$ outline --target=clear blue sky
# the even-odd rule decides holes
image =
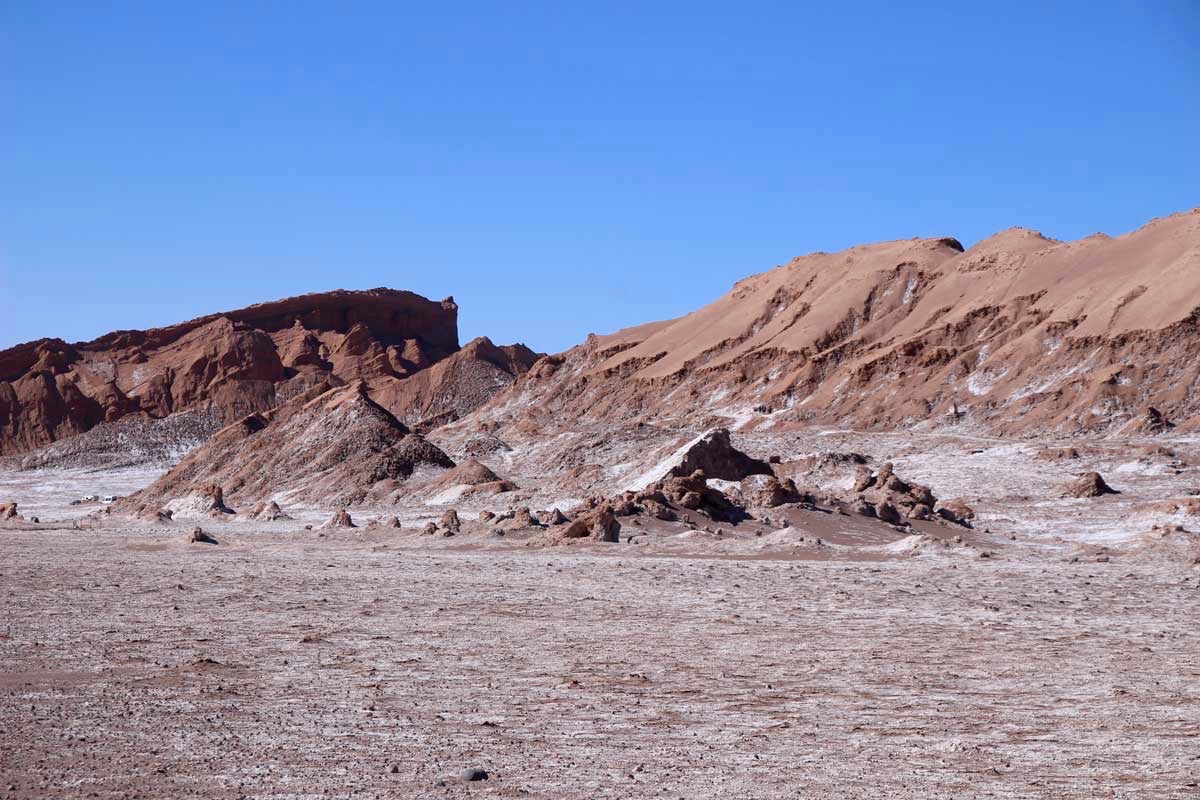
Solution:
[[[969,243],[1016,224],[1059,238],[1127,231],[1156,216],[1200,205],[1200,3],[1190,0],[1135,2],[974,3],[478,3],[326,2],[84,3],[7,0],[0,11],[0,347],[48,335],[79,341],[116,328],[146,327],[308,291],[385,285],[459,300],[462,339],[482,334],[555,352],[598,332],[681,314],[722,295],[734,281],[803,253],[914,235],[953,235]]]

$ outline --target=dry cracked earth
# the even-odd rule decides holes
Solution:
[[[1200,572],[1168,564],[1139,567],[1058,560],[921,558],[876,562],[703,559],[529,550],[413,549],[398,544],[403,534],[335,537],[247,533],[225,538],[222,547],[188,547],[175,534],[64,530],[4,532],[0,707],[4,722],[0,794],[15,798],[92,797],[393,797],[1182,798],[1200,796],[1200,643],[1195,624]],[[488,780],[464,783],[461,772],[486,769]]]

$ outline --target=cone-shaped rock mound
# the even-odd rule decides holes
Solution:
[[[411,432],[391,414],[369,398],[362,382],[340,387],[319,386],[272,411],[248,416],[219,432],[152,485],[124,501],[125,507],[162,507],[176,498],[195,494],[195,487],[216,484],[224,488],[224,502],[236,509],[268,501],[274,496],[285,496],[288,502],[346,506],[362,501],[373,489],[389,489],[421,467],[452,468],[455,463],[441,450],[421,436]]]

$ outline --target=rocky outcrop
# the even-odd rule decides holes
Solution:
[[[842,502],[847,509],[861,515],[876,518],[888,524],[901,527],[907,526],[910,520],[930,520],[970,527],[974,512],[960,500],[941,504],[930,487],[905,480],[896,475],[893,464],[889,462],[884,464],[874,473],[865,467],[860,467],[854,484],[849,493],[842,498]]]
[[[1156,408],[1152,406],[1147,408],[1144,412],[1132,420],[1123,427],[1122,433],[1128,435],[1160,435],[1168,432],[1176,426],[1171,422]]]
[[[528,506],[513,509],[499,515],[493,520],[494,524],[505,530],[519,530],[545,527],[544,523],[534,515]]]
[[[501,390],[509,386],[532,366],[540,356],[523,345],[497,346],[484,336],[470,342],[457,352],[403,380],[379,383],[373,397],[401,420],[418,431],[425,431],[458,419],[484,403]]]
[[[562,538],[569,539],[589,538],[595,541],[612,543],[619,542],[619,537],[621,526],[613,513],[611,506],[603,505],[584,514],[566,525],[561,534]]]
[[[975,511],[967,504],[961,500],[951,500],[940,504],[936,510],[938,515],[942,518],[950,522],[970,527],[970,521],[975,519]]]
[[[481,404],[531,366],[538,356],[522,346],[497,347],[484,338],[459,349],[456,306],[451,297],[436,303],[409,292],[375,288],[367,291],[339,291],[295,297],[208,316],[164,328],[141,331],[118,331],[89,342],[71,344],[55,339],[43,339],[0,351],[0,456],[28,451],[131,416],[159,419],[181,412],[201,413],[223,425],[249,414],[264,412],[322,382],[338,385],[362,380],[372,398],[405,419],[448,420]],[[440,369],[415,381],[424,371],[440,365]]]
[[[170,499],[162,506],[161,511],[165,511],[170,518],[181,518],[208,517],[219,518],[236,513],[225,504],[223,487],[218,483],[198,484],[190,488],[184,496]],[[158,513],[153,504],[149,504],[142,510]]]
[[[1079,459],[1082,455],[1073,447],[1059,447],[1057,448],[1049,448],[1040,450],[1036,455],[1037,460],[1053,463]]]
[[[191,544],[210,544],[215,545],[219,543],[217,539],[210,534],[204,531],[199,527],[193,527],[189,533],[186,541]]]
[[[347,528],[352,528],[357,527],[353,521],[351,516],[346,509],[338,509],[332,516],[322,527],[326,529]]]
[[[742,480],[740,488],[743,503],[749,508],[774,508],[785,504],[805,502],[810,504],[815,502],[815,498],[810,494],[801,492],[791,478],[779,479],[772,475],[753,475]]]
[[[574,520],[556,526],[529,541],[530,546],[550,546],[574,543],[580,541],[589,541],[605,543],[616,543],[620,541],[621,525],[614,514],[612,506],[606,503],[601,503],[595,507],[583,510]]]
[[[456,510],[449,509],[443,513],[438,526],[443,530],[456,534],[462,531],[462,525]]]
[[[772,475],[772,469],[768,463],[749,456],[732,445],[729,429],[719,428],[708,432],[687,447],[679,456],[676,463],[671,466],[667,474],[676,477],[692,476],[696,471],[701,471],[708,478],[739,481],[753,474]]]
[[[269,501],[261,503],[248,515],[251,519],[263,521],[277,521],[290,520],[293,518],[285,513],[279,505],[274,501]]]
[[[1135,512],[1141,514],[1156,514],[1170,516],[1200,516],[1200,497],[1175,498],[1140,504],[1135,508]]]
[[[1075,480],[1063,486],[1061,497],[1069,498],[1090,498],[1110,494],[1115,494],[1119,493],[1108,485],[1100,474],[1093,471],[1081,475]]]
[[[266,502],[274,497],[315,504],[349,506],[370,499],[384,500],[402,490],[403,482],[419,467],[450,469],[455,465],[442,451],[421,436],[413,433],[370,398],[364,384],[360,382],[331,389],[321,385],[270,412],[252,414],[220,431],[149,487],[119,502],[119,510],[136,511],[148,507],[177,507],[176,499],[197,493],[195,488],[214,484],[223,488],[223,499],[242,506]]]
[[[496,494],[513,491],[518,488],[514,482],[502,478],[479,460],[473,457],[467,459],[448,471],[431,484],[427,491],[434,494],[459,488],[458,496]]]

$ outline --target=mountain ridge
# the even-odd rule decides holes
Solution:
[[[451,297],[437,303],[407,291],[381,288],[360,291],[340,290],[284,298],[147,330],[116,330],[86,342],[70,343],[47,337],[0,351],[0,456],[30,451],[135,414],[158,420],[182,411],[204,412],[221,424],[275,407],[324,380],[339,384],[363,379],[373,395],[386,395],[401,411],[411,405],[405,382],[433,365],[462,352],[458,339],[457,306]],[[478,368],[489,375],[488,385],[498,390],[534,361],[538,355],[521,345],[511,345],[505,358],[492,358]],[[418,410],[453,418],[469,410],[462,402],[448,410],[435,402],[425,402]],[[471,396],[476,404],[490,396],[475,387]],[[454,394],[452,387],[440,387],[439,396]]]
[[[998,434],[1097,432],[1127,425],[1154,406],[1187,429],[1200,427],[1200,208],[1157,219],[1120,237],[1094,236],[1062,243],[1027,229],[1010,228],[966,248],[950,237],[897,240],[808,255],[737,282],[725,296],[683,317],[596,336],[535,366],[522,380],[471,415],[482,425],[508,425],[520,406],[539,396],[551,428],[555,418],[586,417],[652,421],[712,417],[750,429],[766,425],[838,424],[873,429],[965,424]]]

